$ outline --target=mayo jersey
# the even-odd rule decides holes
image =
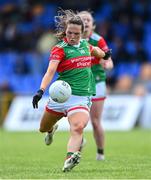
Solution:
[[[99,63],[99,59],[98,59],[94,57],[92,57],[92,70],[95,80],[96,83],[103,81],[105,81],[106,77],[106,75],[105,71],[101,66]],[[108,49],[108,47],[103,37],[102,37],[95,33],[92,33],[92,34],[89,38],[88,42],[92,45],[94,46],[98,46],[100,48],[104,51],[107,51]]]
[[[93,50],[93,46],[92,46],[85,40],[81,40],[79,46],[73,46],[68,44],[66,39],[65,39],[61,41],[52,49],[51,53],[50,60],[55,60],[60,61],[59,65],[58,66],[57,71],[59,75],[59,80],[63,80],[69,83],[71,87],[73,96],[74,95],[85,96],[87,96],[95,95],[96,90],[95,87],[95,82],[91,68],[91,51]]]

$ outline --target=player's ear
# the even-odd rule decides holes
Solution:
[[[96,23],[94,19],[93,20],[93,31],[96,27]]]

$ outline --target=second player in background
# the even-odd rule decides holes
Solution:
[[[92,101],[92,105],[90,113],[93,130],[94,137],[96,144],[97,147],[96,160],[104,160],[105,158],[104,152],[105,140],[104,130],[102,126],[101,118],[104,104],[104,100],[106,99],[106,74],[105,70],[108,69],[112,69],[113,67],[113,62],[111,58],[107,60],[102,60],[100,66],[100,60],[95,58],[96,57],[92,57],[92,63],[93,63],[92,67],[92,71],[95,79],[96,85],[96,96],[93,96]],[[88,40],[88,42],[94,46],[98,46],[100,48],[104,51],[108,51],[109,49],[106,42],[103,37],[94,32],[95,27],[94,24],[94,20],[91,13],[88,11],[82,11],[77,14],[82,18],[85,28],[83,35],[83,38]]]

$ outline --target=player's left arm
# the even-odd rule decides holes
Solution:
[[[95,56],[96,58],[100,58],[100,59],[104,57],[105,56],[105,52],[98,47],[95,47],[90,45],[90,48],[91,56]]]
[[[113,61],[111,57],[111,54],[109,58],[106,58],[106,60],[102,59],[100,62],[101,66],[105,69],[112,69],[114,66]],[[105,52],[109,51],[108,45],[107,44],[104,38],[102,36],[98,42],[98,47],[104,51]]]
[[[112,52],[110,49],[106,52],[105,52],[101,49],[98,47],[94,46],[90,46],[91,56],[95,56],[96,58],[100,59],[100,62],[104,60],[108,61],[111,56]]]

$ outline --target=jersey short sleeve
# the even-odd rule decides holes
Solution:
[[[64,56],[64,50],[62,48],[55,46],[51,51],[51,53],[49,58],[50,62],[51,60],[60,61],[64,58],[65,54]]]
[[[89,44],[90,53],[92,53],[93,49],[94,51],[94,46],[93,46]]]
[[[98,42],[98,47],[102,49],[103,51],[107,51],[109,49],[105,40],[102,36]]]

